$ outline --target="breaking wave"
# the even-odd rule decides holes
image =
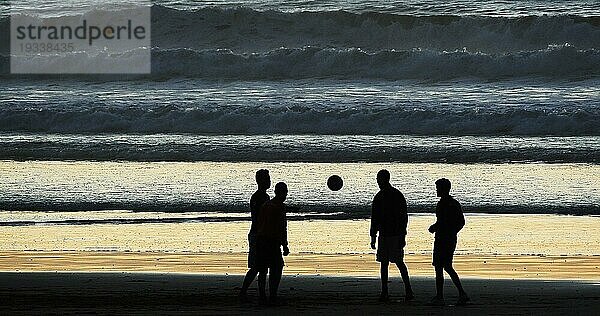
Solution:
[[[593,49],[583,50],[567,45],[549,47],[542,50],[513,53],[495,54],[475,53],[464,51],[441,52],[425,50],[366,52],[360,49],[340,49],[309,47],[293,49],[283,48],[263,53],[237,54],[230,50],[219,50],[201,51],[186,49],[155,50],[153,56],[152,75],[165,77],[188,76],[212,79],[265,80],[285,79],[330,78],[356,79],[363,78],[397,80],[404,79],[447,80],[461,78],[499,79],[524,77],[569,78],[587,78],[600,75],[600,51]]]

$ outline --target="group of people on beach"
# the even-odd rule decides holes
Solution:
[[[283,256],[289,255],[285,201],[288,193],[287,185],[282,181],[275,185],[275,196],[271,199],[266,191],[272,186],[269,171],[265,169],[261,169],[256,172],[257,191],[252,195],[250,202],[251,218],[251,226],[248,236],[249,245],[248,264],[249,269],[245,277],[239,295],[243,301],[247,301],[247,290],[258,275],[259,304],[278,304],[277,294],[283,270],[284,263]],[[381,265],[381,290],[380,301],[384,302],[389,300],[388,283],[388,268],[390,262],[396,264],[400,272],[405,288],[405,301],[412,301],[415,297],[410,282],[408,269],[404,262],[404,249],[406,242],[408,219],[406,200],[401,192],[390,184],[390,172],[384,169],[377,172],[377,182],[380,190],[373,199],[370,232],[372,249],[376,249],[376,259]],[[451,183],[448,179],[442,178],[435,182],[437,195],[440,199],[436,207],[436,222],[429,227],[429,232],[435,235],[432,264],[435,268],[437,293],[430,303],[434,305],[444,305],[443,285],[444,281],[444,270],[448,273],[459,292],[458,305],[466,304],[470,299],[463,288],[459,277],[452,265],[453,257],[457,242],[457,234],[464,227],[465,221],[460,203],[450,196]],[[266,285],[267,271],[269,275],[269,300],[266,295]]]

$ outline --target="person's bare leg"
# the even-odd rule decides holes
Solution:
[[[458,302],[459,304],[463,304],[469,301],[468,295],[466,293],[463,288],[459,277],[457,273],[453,268],[452,265],[448,265],[444,267],[444,269],[448,274],[451,278],[454,284],[457,288],[459,292],[459,298]]]
[[[283,267],[278,267],[274,268],[270,268],[269,277],[269,294],[271,302],[276,303],[278,290],[279,285],[281,280]]]
[[[241,289],[241,295],[245,295],[252,282],[253,282],[259,272],[258,269],[252,268],[250,268],[247,272],[247,273],[244,279],[242,288]]]
[[[405,287],[405,299],[407,300],[411,300],[414,298],[414,294],[410,283],[409,275],[407,267],[404,262],[401,262],[396,264],[401,274],[402,279]]]
[[[436,305],[444,305],[444,300],[443,296],[444,296],[443,292],[444,282],[443,267],[441,266],[435,266],[436,280],[436,296],[432,299],[431,304]]]
[[[265,270],[260,270],[258,275],[259,295],[259,303],[264,304],[266,303],[266,281],[267,269],[263,269]]]
[[[388,278],[389,262],[385,261],[386,262],[381,262],[380,272],[381,274],[381,282],[382,286],[381,290],[380,301],[387,301],[389,296],[388,291]]]

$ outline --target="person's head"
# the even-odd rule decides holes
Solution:
[[[390,185],[390,174],[388,170],[384,169],[381,169],[377,174],[377,182],[379,187],[382,188],[386,187]]]
[[[256,172],[256,182],[258,186],[258,188],[262,190],[266,190],[271,186],[271,182],[269,172],[267,169],[261,169]]]
[[[282,200],[280,201],[285,201],[286,197],[287,197],[288,191],[287,185],[283,182],[278,182],[275,186],[275,198]]]
[[[451,183],[448,179],[444,178],[441,178],[435,182],[436,186],[436,192],[438,197],[441,197],[448,196],[451,188]]]

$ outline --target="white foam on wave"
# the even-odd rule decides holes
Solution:
[[[228,49],[204,50],[195,50],[186,48],[168,49],[152,49],[151,75],[131,78],[163,78],[190,77],[208,79],[247,80],[272,80],[313,78],[402,80],[407,79],[435,81],[453,80],[462,78],[492,80],[538,77],[561,80],[566,79],[585,79],[594,78],[600,75],[600,49],[580,49],[568,44],[548,46],[546,49],[513,53],[491,54],[463,50],[451,51],[437,51],[416,49],[404,51],[393,50],[370,53],[358,48],[345,49],[312,47],[294,48],[281,48],[263,53],[238,54]],[[35,67],[56,69],[74,64],[97,63],[110,63],[112,59],[119,60],[123,59],[123,54],[108,55],[104,54],[87,56],[81,53],[24,61],[35,63]],[[8,60],[7,56],[0,56],[0,71],[8,72]]]
[[[296,162],[392,162],[501,163],[523,161],[538,161],[550,163],[578,162],[589,163],[600,163],[600,144],[598,136],[580,137],[511,137],[465,136],[451,137],[443,136],[359,135],[346,136],[340,135],[207,135],[173,134],[136,135],[118,134],[83,135],[63,134],[0,134],[0,160],[48,160],[165,161],[230,161],[265,162],[281,161]]]
[[[538,15],[507,17],[444,15],[431,15],[421,16],[408,13],[397,13],[330,11],[304,12],[259,11],[246,8],[228,8],[204,7],[193,11],[154,6],[152,10],[152,41],[154,46],[161,48],[190,48],[199,50],[225,48],[239,52],[265,52],[281,47],[295,48],[309,46],[348,48],[359,47],[365,51],[374,52],[393,49],[404,50],[415,48],[438,50],[453,50],[465,48],[471,51],[479,51],[491,53],[524,51],[544,49],[547,45],[569,43],[582,49],[600,48],[600,20],[597,16],[553,15],[548,16]],[[9,18],[3,16],[0,20],[0,34],[10,30]],[[0,50],[9,43],[0,40]]]
[[[402,50],[417,48],[439,50],[452,50],[466,48],[472,51],[499,52],[542,49],[548,45],[569,42],[581,48],[600,48],[600,22],[599,18],[561,15],[546,16],[502,17],[443,15],[420,16],[372,12],[355,13],[343,11],[303,12],[257,11],[245,8],[228,9],[214,8],[204,8],[194,11],[178,10],[156,6],[153,10],[154,21],[153,32],[153,45],[162,48],[186,48],[203,49],[228,48],[238,52],[264,52],[280,47],[324,46],[343,48],[359,47],[370,52],[393,49]]]
[[[153,53],[152,74],[158,76],[189,76],[205,78],[237,79],[246,80],[267,79],[340,78],[350,79],[358,78],[443,80],[462,78],[496,79],[522,77],[544,77],[564,79],[570,77],[587,78],[600,75],[600,51],[593,49],[583,50],[567,45],[550,46],[542,50],[513,53],[496,54],[474,53],[466,51],[441,52],[428,50],[388,51],[369,53],[359,49],[341,49],[310,47],[293,49],[283,48],[263,53],[237,54],[229,50],[216,50],[200,51],[188,49],[156,49]]]
[[[370,53],[358,48],[346,49],[313,47],[293,48],[282,48],[263,53],[239,54],[227,49],[208,50],[178,49],[152,49],[151,76],[132,76],[141,79],[188,77],[208,79],[247,80],[317,79],[331,78],[336,79],[355,79],[414,80],[440,81],[459,79],[473,79],[496,80],[537,77],[560,80],[569,79],[588,79],[600,76],[600,49],[579,49],[568,44],[548,46],[546,49],[513,53],[491,54],[463,50],[443,52],[417,49],[405,51],[383,51],[376,53]],[[107,55],[88,55],[79,53],[22,61],[34,63],[38,69],[60,69],[63,65],[66,70],[69,65],[91,63],[111,63],[111,59],[118,60],[123,59],[123,54]],[[8,72],[8,56],[0,56],[0,71]]]
[[[595,108],[553,111],[547,108],[513,108],[482,111],[473,109],[447,111],[443,108],[377,107],[333,108],[296,105],[292,108],[286,106],[266,107],[251,105],[236,108],[224,107],[209,107],[183,108],[172,105],[161,105],[149,108],[143,105],[133,107],[105,106],[101,103],[96,106],[65,108],[39,108],[34,104],[31,108],[21,103],[17,108],[8,105],[0,110],[0,132],[117,133],[183,133],[206,134],[311,134],[366,135],[389,134],[430,135],[556,135],[569,136],[600,135],[600,112]]]

